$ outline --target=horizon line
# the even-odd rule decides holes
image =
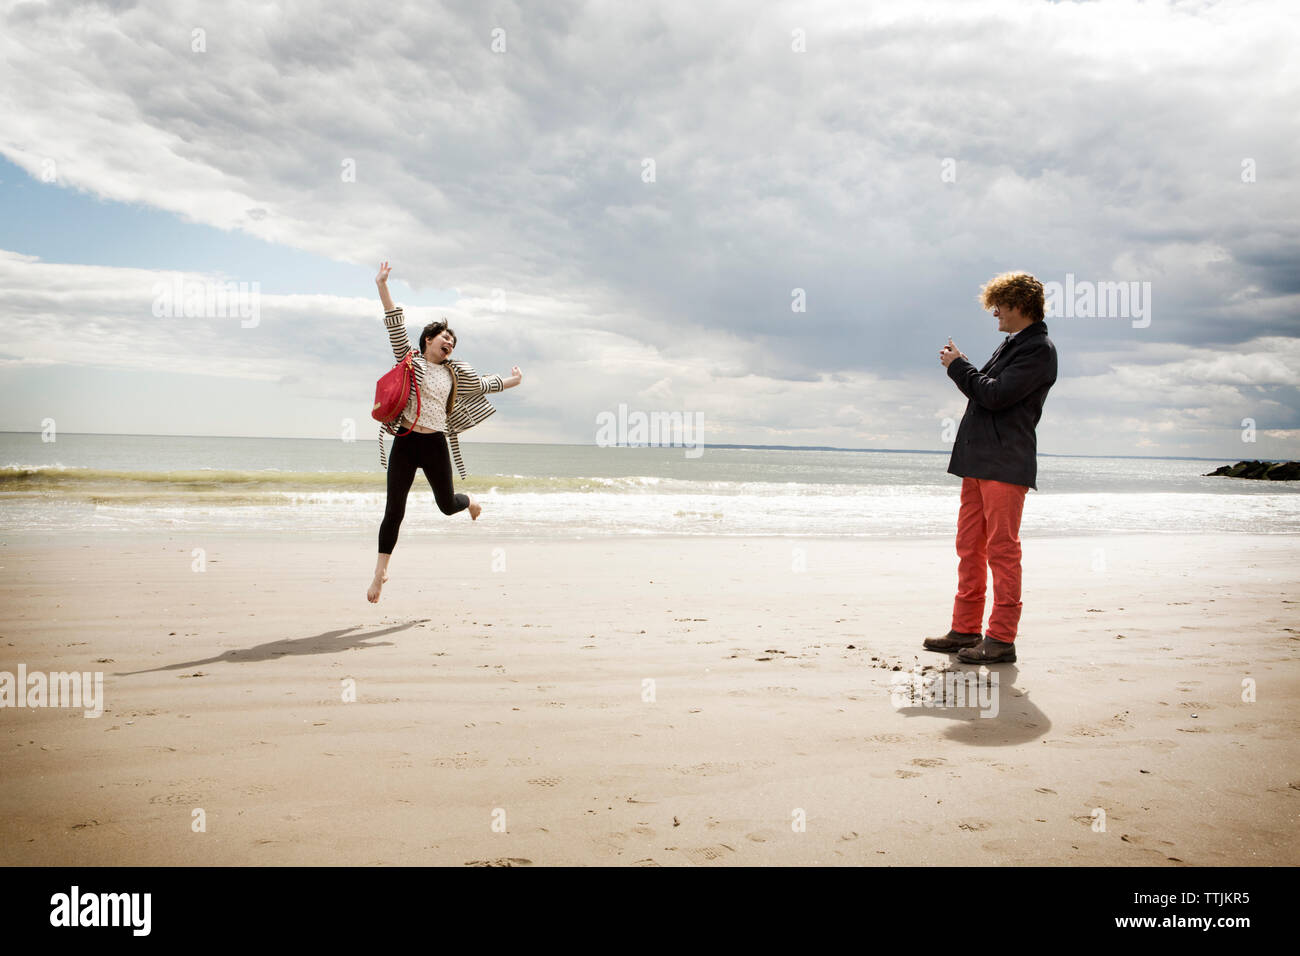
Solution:
[[[744,443],[701,443],[697,447],[723,449],[779,450],[802,451],[830,451],[859,453],[952,454],[949,449],[863,448],[817,445],[779,445]],[[63,432],[67,435],[100,437],[203,438],[280,441],[315,441],[338,442],[339,438],[324,438],[269,436],[166,434],[148,433]],[[1289,461],[1295,459],[1246,459],[1214,456],[1174,455],[1065,454],[1061,453],[1037,452],[1040,457],[1206,461]],[[561,442],[483,442],[480,444],[527,445],[554,445],[566,447],[607,447],[591,443]],[[687,445],[624,445],[611,447],[644,448],[683,448]],[[41,430],[23,431],[0,430],[0,434],[27,435],[40,435]]]

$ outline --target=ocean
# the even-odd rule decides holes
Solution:
[[[699,449],[462,442],[469,479],[456,485],[478,496],[485,511],[480,521],[438,513],[423,477],[417,473],[401,534],[406,537],[467,534],[583,537],[616,535],[953,536],[961,481],[946,473],[948,453],[707,447]],[[66,534],[133,531],[270,532],[325,534],[377,533],[385,502],[385,476],[378,466],[376,441],[61,434],[45,443],[39,433],[0,433],[0,532]],[[1029,493],[1022,523],[1023,536],[1217,532],[1300,534],[1300,484],[1202,477],[1227,460],[1039,456],[1039,491]]]

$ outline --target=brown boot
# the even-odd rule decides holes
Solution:
[[[974,647],[979,644],[982,639],[982,635],[978,633],[963,633],[950,630],[946,636],[928,638],[924,639],[923,644],[924,649],[951,653],[960,649]]]
[[[1012,663],[1016,661],[1016,653],[1014,643],[1001,642],[987,637],[977,646],[960,650],[957,655],[958,661],[971,664],[987,664]]]

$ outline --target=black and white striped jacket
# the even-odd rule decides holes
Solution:
[[[452,371],[452,385],[447,404],[447,438],[458,473],[462,479],[467,476],[458,441],[458,434],[484,421],[496,411],[486,398],[486,394],[504,391],[505,385],[500,375],[480,376],[473,367],[464,362],[448,359],[446,363]],[[405,326],[403,310],[399,307],[385,313],[385,322],[394,356],[399,362],[412,349]],[[421,387],[427,366],[426,360],[417,352],[413,359],[414,373],[411,392]],[[381,468],[387,469],[387,454],[384,441],[385,430],[381,424],[379,435]]]

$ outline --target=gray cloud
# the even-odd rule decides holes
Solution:
[[[1300,335],[1296,83],[1289,41],[1300,17],[1289,3],[1123,6],[962,2],[864,10],[860,4],[770,5],[411,4],[386,7],[381,15],[340,4],[212,5],[14,6],[0,42],[0,104],[15,121],[0,132],[0,152],[31,170],[53,157],[65,183],[354,263],[389,258],[414,286],[460,289],[458,308],[487,364],[527,363],[539,388],[519,412],[587,441],[593,412],[629,400],[696,402],[731,440],[938,447],[936,417],[960,398],[936,367],[935,352],[949,334],[974,355],[994,347],[994,325],[974,303],[978,286],[996,272],[1024,267],[1046,280],[1151,281],[1154,305],[1149,329],[1112,319],[1052,320],[1064,373],[1043,427],[1092,450],[1127,452],[1124,421],[1179,420],[1189,398],[1210,410],[1163,433],[1161,449],[1210,448],[1254,399],[1277,402],[1294,428],[1297,384],[1219,382],[1196,398],[1178,370],[1265,361],[1258,343]],[[308,311],[269,321],[268,352],[230,356],[251,374],[280,376],[301,360],[350,366],[373,357],[372,330],[309,337]],[[165,346],[147,326],[134,331],[133,351]],[[494,315],[483,305],[504,289],[510,310]],[[205,29],[207,52],[191,52],[193,29]],[[791,312],[793,289],[805,290],[807,312]],[[956,182],[940,179],[943,159],[955,160]],[[1245,158],[1256,162],[1256,182],[1240,180]],[[491,51],[495,28],[505,30],[506,53]],[[806,53],[791,50],[793,30],[804,30]],[[355,161],[356,182],[340,178],[346,160]],[[654,160],[655,182],[642,181],[645,159]],[[1112,417],[1090,426],[1101,403]]]

